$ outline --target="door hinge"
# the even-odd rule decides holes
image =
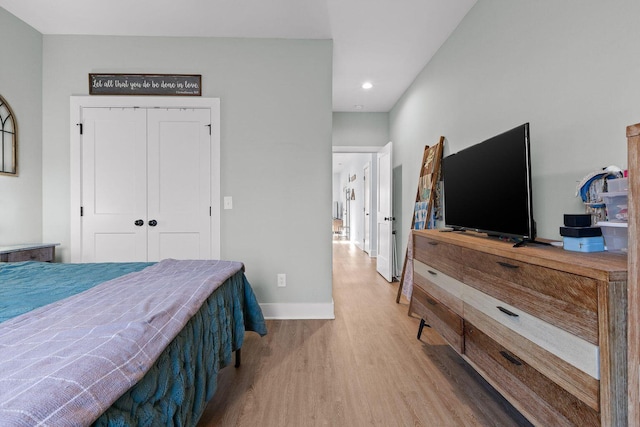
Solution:
[[[80,210],[80,216],[83,216],[83,208],[81,205]]]
[[[77,123],[77,126],[79,126],[79,131],[80,135],[83,135],[83,124],[81,123]]]
[[[207,126],[209,129],[209,135],[211,135],[211,129],[212,125],[210,124],[204,126]]]

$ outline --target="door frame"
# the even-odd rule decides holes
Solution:
[[[363,249],[367,254],[371,255],[371,189],[372,187],[371,182],[371,174],[372,162],[368,161],[363,168],[363,179],[364,191],[363,204],[364,202],[363,211],[363,224],[364,228],[363,233]]]
[[[332,146],[332,153],[361,154],[375,154],[380,152],[386,146]],[[377,247],[376,214],[375,210],[371,208],[370,211],[370,217],[369,221],[371,234],[370,235],[370,251],[368,254],[370,258],[377,258]],[[375,193],[373,189],[376,184],[374,178],[377,173],[375,162],[372,162],[370,170],[370,178],[371,192],[370,203],[373,207]]]
[[[220,182],[221,177],[220,166],[220,98],[193,97],[129,96],[70,96],[70,103],[70,213],[70,250],[71,262],[80,262],[82,251],[81,220],[80,212],[81,206],[81,136],[80,132],[82,120],[82,108],[209,108],[211,112],[211,224],[212,259],[221,259],[221,241]]]

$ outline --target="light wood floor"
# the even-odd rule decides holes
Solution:
[[[227,367],[220,372],[217,393],[207,407],[199,426],[266,426],[510,426],[527,425],[526,421],[470,368],[467,364],[432,331],[426,327],[420,342],[416,338],[419,319],[407,316],[408,303],[395,304],[397,283],[389,284],[375,272],[375,262],[353,245],[342,241],[333,241],[333,292],[336,320],[305,320],[267,321],[268,335],[262,338],[253,333],[246,334],[241,368]]]

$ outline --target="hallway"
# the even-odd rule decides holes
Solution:
[[[468,365],[431,330],[426,329],[420,342],[416,338],[419,319],[407,316],[408,303],[395,304],[397,283],[389,284],[375,271],[375,262],[353,244],[343,241],[333,241],[333,284],[336,320],[268,320],[269,333],[263,339],[252,333],[246,335],[241,368],[226,367],[219,376],[218,391],[206,409],[199,426],[444,426],[502,426],[527,425],[526,421],[473,371]]]

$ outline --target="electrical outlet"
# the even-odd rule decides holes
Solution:
[[[280,274],[277,274],[277,286],[280,287],[286,287],[286,274],[282,273],[278,273]]]

